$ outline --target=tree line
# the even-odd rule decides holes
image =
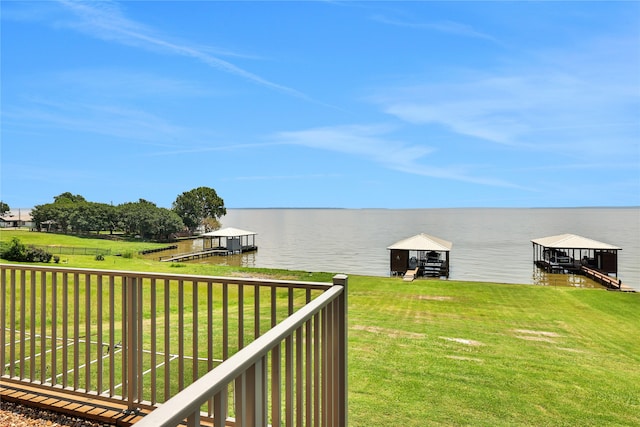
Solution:
[[[166,241],[179,232],[188,231],[192,233],[199,229],[211,230],[219,227],[219,219],[226,214],[223,199],[218,196],[214,189],[206,187],[199,187],[179,195],[173,203],[171,209],[163,208],[149,201],[143,199],[114,206],[110,204],[87,201],[83,196],[65,192],[55,197],[52,203],[34,206],[31,213],[36,229],[42,231],[71,232],[81,234],[108,232],[112,234],[118,232],[147,239]]]

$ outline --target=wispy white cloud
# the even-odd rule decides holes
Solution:
[[[498,179],[476,176],[472,174],[472,166],[453,165],[445,167],[424,164],[424,158],[433,152],[433,148],[426,145],[409,144],[388,135],[393,131],[393,127],[380,125],[352,125],[344,126],[314,128],[300,131],[279,132],[272,139],[281,143],[308,147],[344,153],[371,160],[389,169],[415,175],[469,182],[479,184],[504,187],[518,187],[517,185]]]
[[[445,20],[436,22],[416,22],[403,19],[394,18],[384,15],[377,14],[371,17],[373,20],[384,24],[389,25],[420,30],[426,30],[439,32],[464,37],[476,38],[495,42],[499,42],[496,38],[490,35],[477,30],[471,26],[463,23],[449,20]]]
[[[187,134],[191,132],[189,129],[173,124],[161,117],[143,110],[115,105],[101,104],[94,104],[54,101],[43,99],[31,99],[28,107],[17,107],[3,111],[3,120],[11,125],[12,129],[19,131],[22,127],[29,128],[33,133],[39,129],[42,133],[46,133],[48,129],[69,130],[80,133],[104,135],[148,145],[170,146]]]
[[[338,178],[344,176],[340,174],[305,174],[303,175],[273,175],[239,176],[223,180],[244,181],[267,181],[280,180],[285,181],[308,180],[312,180]]]
[[[389,126],[373,125],[369,126],[359,125],[352,125],[348,126],[322,127],[298,131],[281,132],[275,135],[274,140],[284,143],[334,151],[366,157],[375,161],[389,165],[398,165],[408,161],[412,162],[432,152],[432,148],[418,145],[409,145],[385,136],[392,130]]]
[[[171,156],[189,154],[197,154],[211,152],[231,151],[248,150],[271,147],[273,146],[282,145],[282,143],[274,143],[270,142],[266,143],[237,143],[219,144],[214,146],[208,145],[199,145],[195,142],[190,145],[197,145],[192,147],[173,150],[164,150],[146,154],[150,157]]]
[[[640,129],[638,114],[640,110],[640,67],[637,56],[625,61],[634,45],[630,40],[612,40],[608,43],[594,42],[582,47],[585,52],[548,51],[543,53],[530,54],[506,64],[499,70],[480,72],[452,73],[446,82],[420,82],[384,89],[371,99],[387,113],[414,125],[438,125],[456,134],[514,147],[539,150],[598,155],[606,150],[611,151],[619,146],[621,152],[629,149]]]
[[[169,98],[206,97],[216,93],[217,89],[204,86],[188,80],[172,78],[155,73],[129,70],[122,68],[112,68],[108,67],[98,68],[85,67],[53,73],[29,76],[28,86],[38,88],[39,84],[46,88],[54,85],[58,87],[65,87],[65,96],[69,98],[75,97],[108,99],[113,98],[123,99],[142,98],[146,99],[163,98]]]
[[[167,37],[160,34],[147,26],[127,18],[122,11],[118,3],[109,1],[93,2],[83,2],[67,0],[58,0],[58,2],[72,12],[79,19],[72,21],[58,21],[58,25],[71,28],[97,38],[139,48],[161,52],[195,59],[211,67],[247,80],[260,85],[300,98],[311,100],[306,94],[289,87],[273,82],[217,57],[209,52],[223,52],[214,48],[204,48],[185,42],[172,41]]]

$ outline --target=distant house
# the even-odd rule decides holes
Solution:
[[[4,215],[0,216],[0,228],[22,228],[20,227],[32,228],[35,226],[31,214],[31,209],[19,209],[16,211],[10,211]]]

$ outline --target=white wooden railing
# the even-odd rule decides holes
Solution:
[[[336,275],[331,283],[324,283],[62,268],[0,264],[0,340],[3,346],[0,352],[1,382],[53,388],[108,401],[126,402],[128,411],[135,413],[141,408],[152,412],[137,423],[141,426],[175,426],[185,421],[191,426],[207,423],[217,426],[347,426],[347,276]]]

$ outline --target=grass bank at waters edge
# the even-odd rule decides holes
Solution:
[[[640,425],[640,294],[609,292],[603,290],[430,280],[419,280],[409,283],[396,278],[349,276],[349,426],[393,425],[404,426],[454,425],[494,426],[499,425],[594,425]],[[218,275],[270,275],[295,279],[330,281],[332,274],[253,269],[187,263],[171,264],[142,259],[107,256],[104,262],[89,256],[68,256],[68,266],[73,267],[172,272]],[[125,245],[116,251],[137,252],[136,243],[116,242],[23,232],[17,232],[23,243],[42,245],[53,244],[108,248],[111,244]],[[0,229],[0,240],[8,241],[13,235]],[[27,240],[32,239],[54,239],[49,243]]]
[[[350,425],[384,425],[420,426],[429,425],[467,425],[482,426],[511,425],[617,425],[640,426],[640,296],[593,289],[559,288],[430,280],[407,283],[394,279],[363,277],[350,277],[349,318]]]

